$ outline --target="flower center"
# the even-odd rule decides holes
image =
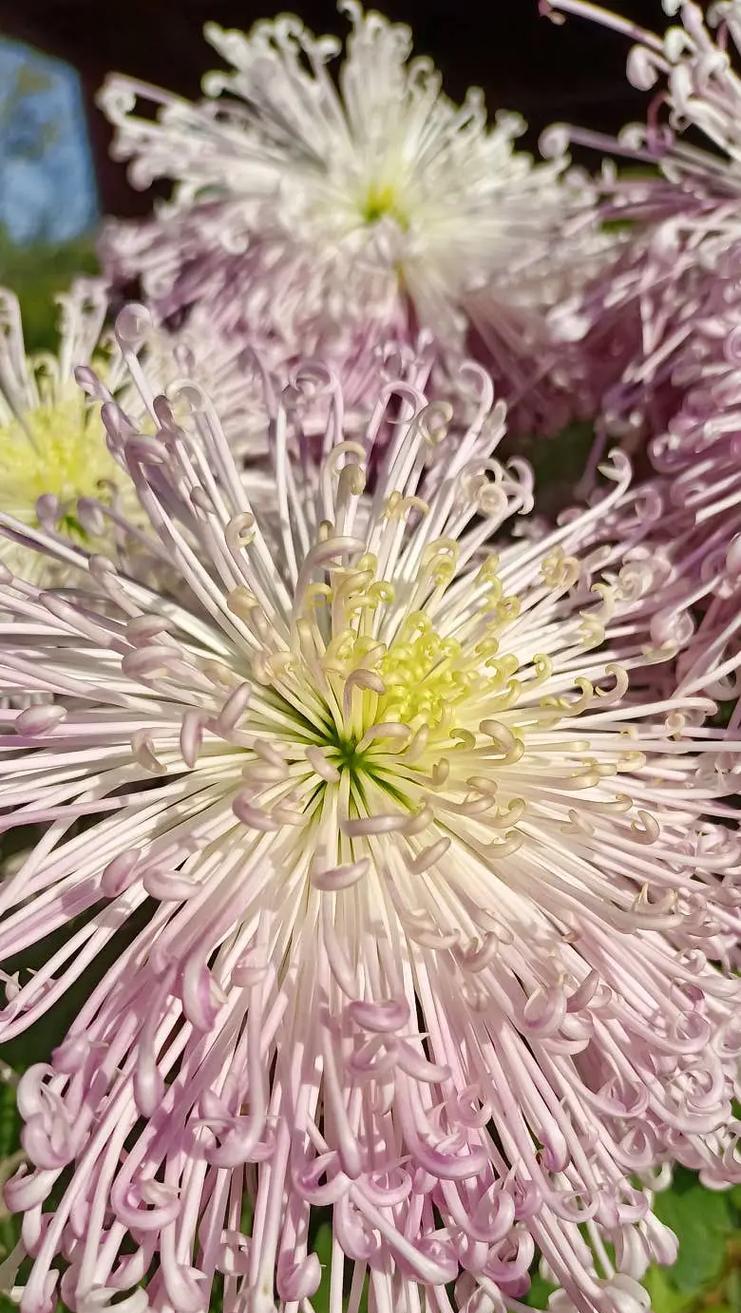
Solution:
[[[339,738],[336,747],[330,744],[327,753],[327,760],[336,767],[339,772],[346,771],[356,780],[361,773],[368,756],[367,751],[360,751],[358,745],[359,741],[356,737],[352,736],[347,738]]]
[[[385,718],[424,724],[431,729],[439,727],[450,712],[466,695],[478,670],[478,662],[464,659],[460,643],[451,638],[442,638],[435,630],[426,616],[420,615],[408,621],[401,638],[391,646],[380,662],[380,673],[387,690],[383,703]]]
[[[417,824],[428,826],[433,797],[449,813],[494,807],[495,775],[518,761],[523,750],[516,702],[549,675],[549,661],[536,655],[524,663],[500,646],[499,635],[516,613],[516,598],[505,595],[492,558],[471,574],[469,591],[452,635],[436,625],[432,614],[411,605],[399,619],[397,585],[379,575],[379,559],[369,552],[353,566],[333,566],[327,582],[310,583],[303,592],[288,646],[282,648],[265,615],[256,624],[261,649],[252,662],[251,727],[257,736],[242,773],[246,788],[234,808],[244,823],[277,827],[287,815],[291,824],[322,830],[320,849],[349,855],[355,860],[370,835],[401,830],[413,837]],[[432,540],[420,557],[415,582],[407,584],[409,602],[439,602],[456,570],[457,549],[449,539]],[[254,627],[260,609],[256,597],[238,589],[229,605]],[[506,781],[501,781],[505,821],[510,815]]]
[[[72,537],[85,536],[73,510],[79,497],[99,497],[105,483],[122,483],[121,472],[104,444],[101,420],[84,402],[82,397],[72,396],[58,401],[53,405],[43,404],[0,427],[0,506],[28,524],[36,521],[36,504],[40,496],[50,495],[58,500],[60,511],[58,528]]]
[[[397,189],[392,184],[373,182],[368,187],[360,202],[360,211],[363,222],[370,226],[385,218],[392,218],[403,232],[409,231],[409,217],[401,203]]]

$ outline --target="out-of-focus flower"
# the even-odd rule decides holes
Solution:
[[[199,301],[220,325],[267,340],[285,361],[316,354],[337,362],[346,378],[352,361],[368,360],[373,344],[413,339],[419,327],[430,330],[445,360],[476,348],[503,393],[532,409],[543,404],[542,380],[557,360],[548,346],[545,310],[585,277],[608,243],[584,217],[570,230],[575,196],[583,204],[587,179],[568,171],[566,158],[537,164],[513,147],[524,126],[518,116],[500,112],[489,126],[480,90],[470,90],[459,108],[442,93],[440,76],[427,58],[412,58],[410,29],[346,2],[352,29],[336,83],[326,67],[342,48],[334,37],[315,37],[292,15],[257,24],[248,36],[209,24],[205,34],[231,67],[204,78],[205,99],[196,105],[125,77],[111,76],[100,93],[100,102],[116,128],[114,151],[119,158],[132,159],[131,178],[140,187],[161,176],[174,182],[172,199],[153,224],[109,226],[103,245],[104,263],[118,281],[141,277],[146,295],[166,318]],[[552,388],[548,423],[558,425]],[[563,390],[560,409],[571,403]]]
[[[147,523],[128,473],[110,449],[100,413],[99,400],[125,396],[142,422],[147,414],[132,383],[117,341],[105,326],[108,303],[104,285],[99,279],[78,279],[68,293],[59,297],[59,341],[56,354],[44,351],[26,355],[20,308],[14,293],[0,288],[0,515],[14,524],[13,530],[0,534],[0,573],[8,571],[42,588],[74,586],[86,577],[80,569],[80,556],[107,552],[128,575],[147,578],[155,568],[160,586],[166,586],[167,564],[156,537],[146,532]],[[54,701],[49,690],[9,701],[18,708]],[[173,367],[172,350],[167,357],[159,350],[160,363]]]
[[[672,1261],[676,1241],[651,1213],[651,1188],[675,1159],[699,1169],[711,1184],[741,1179],[732,1103],[739,1047],[739,981],[720,967],[738,940],[737,845],[725,766],[739,745],[702,721],[714,705],[702,696],[657,696],[651,673],[677,646],[653,642],[650,624],[658,561],[623,561],[619,547],[602,551],[606,577],[593,583],[589,557],[570,553],[626,495],[625,457],[608,470],[617,484],[603,502],[542,539],[487,546],[509,517],[531,509],[529,471],[494,458],[504,419],[480,370],[478,415],[461,440],[446,448],[447,411],[405,384],[384,389],[361,441],[346,440],[336,386],[319,476],[287,452],[287,417],[277,403],[273,422],[276,516],[249,498],[213,407],[191,384],[172,403],[154,398],[128,350],[151,422],[143,427],[108,402],[104,424],[180,581],[175,602],[146,591],[101,558],[79,560],[99,591],[78,602],[4,575],[0,607],[14,618],[0,662],[0,686],[11,696],[54,692],[57,705],[2,711],[0,826],[44,824],[44,835],[0,894],[3,959],[77,918],[71,936],[34,974],[10,979],[0,1038],[15,1036],[52,1006],[102,952],[116,955],[48,1064],[32,1066],[18,1084],[26,1167],[5,1188],[34,1264],[19,1293],[23,1313],[42,1313],[57,1299],[55,1262],[64,1260],[59,1295],[77,1313],[115,1306],[205,1311],[215,1279],[226,1310],[308,1310],[322,1274],[309,1242],[315,1209],[332,1208],[331,1302],[356,1313],[366,1294],[377,1313],[406,1308],[474,1313],[520,1307],[536,1245],[573,1306],[616,1313],[646,1305],[637,1281],[649,1260]],[[448,452],[428,479],[428,453]]]
[[[678,664],[679,687],[697,691],[701,686],[728,702],[737,698],[739,570],[741,563],[741,350],[741,80],[731,57],[741,46],[741,2],[714,4],[706,14],[694,3],[665,0],[665,12],[682,20],[659,37],[582,0],[554,0],[548,8],[595,19],[636,41],[628,59],[628,76],[636,87],[658,90],[646,126],[630,125],[616,143],[568,127],[565,135],[656,167],[653,176],[626,176],[607,168],[604,179],[606,217],[625,216],[632,225],[620,258],[609,274],[556,312],[566,336],[585,336],[584,369],[601,362],[594,372],[595,397],[601,409],[599,438],[592,455],[593,467],[610,434],[644,447],[643,472],[657,472],[645,489],[657,510],[645,547],[660,545],[681,568],[684,612],[693,611],[696,634]],[[557,133],[557,150],[565,149],[564,132]],[[695,144],[701,133],[709,148]]]
[[[18,298],[8,291],[0,289],[0,510],[31,530],[43,526],[59,540],[59,554],[54,559],[7,537],[0,543],[0,563],[40,584],[62,581],[65,573],[65,544],[82,543],[103,549],[105,535],[90,533],[85,501],[101,502],[128,517],[136,513],[137,501],[129,479],[108,450],[98,406],[90,403],[74,379],[75,367],[89,365],[94,358],[114,391],[121,379],[115,356],[103,330],[107,305],[103,284],[92,279],[79,280],[67,295],[60,297],[60,338],[57,356],[43,351],[33,356],[26,356]]]
[[[651,439],[647,450],[659,477],[654,482],[664,506],[655,530],[676,560],[682,560],[687,592],[684,609],[693,609],[697,622],[697,633],[678,663],[681,689],[693,690],[705,687],[713,697],[735,702],[741,690],[736,673],[741,660],[739,639],[741,587],[741,376],[739,350],[739,321],[732,301],[730,311],[723,303],[724,281],[718,279],[711,313],[697,316],[691,342],[687,344],[672,372],[672,387],[682,397],[664,432]]]
[[[690,0],[664,0],[664,12],[681,19],[659,36],[597,6],[577,0],[547,0],[545,11],[584,16],[634,40],[627,66],[628,79],[641,90],[657,89],[646,124],[629,124],[616,140],[565,125],[551,131],[551,144],[559,155],[571,139],[627,161],[627,170],[607,164],[602,181],[602,218],[627,223],[618,260],[555,310],[552,325],[566,338],[584,340],[583,371],[592,381],[591,393],[601,411],[603,432],[641,439],[666,428],[682,397],[680,377],[696,349],[695,336],[707,334],[713,316],[718,337],[741,315],[741,116],[741,80],[731,58],[741,45],[741,3],[737,0],[713,4],[706,13]],[[704,137],[707,148],[695,143]]]
[[[144,519],[129,476],[112,453],[100,415],[100,402],[118,400],[143,423],[147,410],[132,382],[120,346],[106,326],[108,300],[102,279],[78,279],[67,294],[60,295],[59,343],[57,352],[26,355],[19,302],[13,293],[0,288],[0,511],[25,526],[25,534],[0,540],[0,563],[40,584],[61,585],[71,572],[79,576],[73,544],[89,553],[114,552],[120,564],[137,573],[144,567]],[[129,306],[120,320],[122,333],[130,331],[139,343],[139,324],[146,324],[146,373],[156,392],[176,385],[179,377],[188,376],[207,386],[218,402],[225,431],[240,461],[255,461],[265,456],[265,362],[239,343],[229,343],[196,311],[190,324],[175,333],[156,326],[144,307]],[[56,559],[34,549],[34,536],[41,527],[57,541]],[[324,412],[320,397],[313,408],[305,401],[305,427],[312,432]]]

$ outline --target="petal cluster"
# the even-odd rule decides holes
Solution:
[[[116,157],[130,159],[134,184],[147,187],[158,176],[173,181],[173,195],[156,222],[109,227],[102,249],[108,269],[118,280],[141,276],[146,293],[166,317],[203,302],[225,331],[258,334],[283,360],[328,353],[344,369],[385,339],[413,340],[419,327],[432,331],[443,360],[474,347],[510,397],[542,414],[542,379],[557,365],[546,324],[546,308],[601,262],[611,241],[582,219],[570,232],[572,213],[588,191],[585,176],[568,171],[566,157],[537,164],[513,147],[524,126],[518,115],[500,112],[489,125],[480,90],[471,89],[458,107],[442,93],[440,75],[427,58],[411,57],[411,31],[351,2],[342,5],[352,26],[336,81],[327,67],[342,49],[335,37],[314,37],[294,15],[257,23],[248,36],[209,24],[205,35],[229,67],[204,78],[205,98],[197,105],[127,78],[112,76],[100,92],[100,103],[114,125]],[[550,389],[565,414],[570,401],[553,376]]]
[[[594,18],[633,42],[628,77],[655,95],[646,122],[613,140],[556,126],[538,164],[514,148],[524,125],[511,113],[488,119],[478,90],[454,106],[429,60],[412,57],[411,32],[350,0],[347,48],[285,15],[242,33],[206,28],[226,68],[207,76],[199,104],[114,75],[100,93],[136,185],[169,179],[171,197],[145,225],[107,225],[102,247],[108,282],[80,280],[63,300],[58,356],[26,357],[17,300],[0,291],[0,847],[13,853],[0,884],[0,1044],[68,1011],[65,1037],[16,1081],[22,1144],[2,1193],[20,1239],[0,1266],[0,1284],[26,1313],[207,1313],[523,1313],[536,1266],[552,1285],[551,1313],[645,1313],[648,1265],[674,1263],[678,1242],[653,1209],[679,1163],[714,1190],[741,1184],[738,804],[741,527],[739,326],[740,1],[664,0],[675,23],[661,38],[583,0],[542,0],[546,13]],[[523,458],[503,456],[506,422],[544,436],[579,412],[597,421],[586,503],[550,521],[535,513],[535,477]],[[594,182],[568,164],[569,138],[616,155]],[[109,315],[133,279],[144,301]]]
[[[660,37],[580,0],[555,0],[552,9],[596,19],[635,41],[628,60],[628,77],[635,86],[657,93],[646,124],[626,128],[615,148],[645,170],[639,179],[607,167],[603,178],[605,218],[626,220],[623,248],[608,274],[556,310],[564,336],[585,336],[583,366],[601,410],[591,469],[611,434],[639,452],[644,472],[656,471],[646,492],[653,505],[654,524],[647,529],[655,547],[670,554],[685,578],[685,610],[693,613],[697,636],[678,667],[682,687],[707,687],[726,702],[735,702],[736,686],[731,676],[737,665],[738,564],[741,547],[741,481],[738,475],[739,429],[739,270],[741,266],[741,164],[738,107],[741,102],[741,79],[736,67],[741,46],[741,6],[734,2],[712,6],[707,15],[691,0],[663,5],[667,14],[680,19]],[[571,137],[604,148],[610,142],[569,128]]]
[[[616,259],[554,309],[553,326],[565,339],[586,337],[586,357],[582,364],[585,387],[591,381],[592,404],[601,411],[608,431],[646,435],[667,424],[683,395],[685,366],[695,350],[696,327],[701,335],[714,315],[716,336],[740,309],[737,288],[741,231],[741,162],[738,107],[741,102],[741,78],[737,69],[741,37],[741,7],[736,0],[710,6],[706,14],[694,0],[665,0],[665,14],[680,19],[659,36],[584,0],[554,0],[546,6],[549,13],[582,16],[602,24],[634,42],[627,60],[627,78],[638,90],[654,93],[646,123],[628,125],[616,139],[562,124],[548,134],[551,149],[559,156],[571,140],[611,154],[600,181],[602,219],[623,229],[615,249]]]
[[[94,500],[114,509],[124,502],[129,514],[136,513],[132,485],[108,450],[98,408],[90,404],[76,383],[74,369],[87,367],[94,358],[100,368],[105,360],[109,386],[116,389],[120,376],[104,327],[107,300],[102,282],[80,279],[61,301],[60,339],[57,357],[43,352],[34,357],[26,356],[18,298],[0,289],[0,509],[31,529],[43,526],[57,537],[62,552],[67,541],[93,541],[90,504]],[[61,582],[66,571],[62,556],[44,558],[17,540],[5,538],[0,546],[0,560],[10,568],[32,576],[37,583]],[[105,542],[96,523],[98,549]]]
[[[334,1236],[328,1277],[331,1307],[479,1312],[519,1307],[537,1248],[567,1303],[604,1312],[646,1306],[638,1280],[650,1260],[672,1261],[675,1241],[651,1212],[652,1191],[677,1159],[715,1185],[741,1179],[732,1100],[737,1090],[739,984],[727,964],[738,937],[738,842],[732,824],[733,733],[712,727],[707,696],[658,692],[652,672],[677,656],[677,643],[651,637],[653,563],[590,551],[593,523],[624,498],[629,471],[617,456],[603,502],[551,532],[492,546],[508,519],[532,509],[528,470],[496,460],[504,414],[478,371],[476,420],[458,431],[447,410],[404,382],[384,388],[361,439],[346,437],[336,385],[318,477],[292,455],[291,415],[277,398],[272,421],[275,497],[263,507],[234,461],[213,406],[194,384],[148,399],[148,425],[108,401],[103,422],[179,579],[175,595],[155,595],[99,557],[79,561],[91,579],[83,604],[4,573],[0,606],[7,617],[0,676],[6,694],[54,693],[55,704],[2,712],[0,826],[44,826],[17,873],[0,888],[3,959],[68,925],[72,932],[36,973],[9,976],[0,1037],[8,1040],[45,1013],[97,958],[111,963],[49,1062],[25,1073],[18,1088],[27,1161],[5,1189],[33,1263],[17,1292],[24,1313],[45,1313],[59,1296],[76,1313],[101,1308],[205,1310],[214,1289],[228,1310],[309,1310],[323,1274],[312,1244],[316,1220],[330,1210]]]

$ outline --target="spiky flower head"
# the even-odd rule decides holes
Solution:
[[[725,766],[739,745],[703,722],[708,698],[657,696],[651,673],[676,647],[650,637],[657,564],[602,552],[602,580],[573,551],[626,492],[626,461],[618,456],[604,503],[544,538],[487,544],[532,504],[528,469],[496,461],[504,414],[481,371],[468,370],[481,392],[476,422],[450,443],[447,410],[405,384],[384,389],[361,441],[346,439],[337,388],[318,478],[287,452],[287,418],[278,402],[272,434],[278,513],[263,514],[238,474],[213,407],[194,385],[151,401],[146,429],[108,402],[104,423],[180,581],[176,602],[150,593],[100,558],[81,561],[100,593],[83,604],[6,575],[0,585],[0,609],[11,617],[0,672],[7,694],[54,692],[55,705],[2,712],[1,827],[44,825],[42,837],[0,893],[4,960],[74,920],[71,934],[38,970],[9,978],[0,1040],[23,1032],[100,957],[111,963],[49,1061],[25,1072],[18,1090],[28,1162],[5,1187],[8,1207],[23,1214],[23,1246],[32,1259],[17,1288],[24,1313],[46,1313],[58,1296],[76,1313],[115,1307],[201,1313],[216,1283],[227,1311],[309,1313],[323,1274],[312,1243],[316,1218],[331,1210],[330,1308],[378,1313],[519,1310],[536,1247],[568,1303],[604,1313],[646,1305],[638,1279],[649,1260],[672,1261],[676,1241],[651,1212],[652,1191],[677,1159],[716,1184],[741,1178],[732,1108],[739,1047],[739,981],[722,968],[738,934],[738,852]],[[429,452],[448,451],[428,478]],[[387,422],[396,436],[373,450]]]
[[[610,172],[604,177],[610,205],[633,224],[620,263],[579,301],[559,308],[562,323],[587,332],[586,367],[599,355],[602,440],[611,432],[642,444],[657,476],[645,490],[657,512],[647,537],[683,564],[684,608],[693,610],[697,632],[679,664],[680,687],[697,690],[704,683],[722,700],[735,701],[739,688],[730,676],[737,666],[738,597],[741,551],[740,402],[739,346],[741,247],[741,78],[733,63],[741,44],[741,5],[734,0],[702,10],[695,3],[666,0],[664,12],[682,21],[658,36],[582,0],[554,0],[549,8],[596,19],[635,41],[628,58],[628,77],[638,88],[658,91],[647,125],[631,125],[614,145],[626,157],[656,164],[656,172],[637,179]],[[609,141],[568,129],[580,141],[609,148]],[[599,459],[600,442],[591,459]]]
[[[103,243],[104,260],[116,277],[142,276],[146,294],[167,316],[201,299],[225,327],[246,329],[279,344],[289,359],[331,350],[343,362],[368,354],[368,345],[393,337],[410,338],[420,325],[432,331],[441,348],[459,350],[466,336],[476,337],[496,376],[519,398],[544,372],[544,310],[605,243],[592,230],[569,242],[563,237],[574,186],[582,196],[586,180],[568,177],[565,159],[538,164],[513,147],[524,126],[518,116],[500,112],[489,125],[480,90],[470,90],[459,108],[442,93],[440,75],[427,58],[411,58],[411,31],[349,1],[341,5],[353,26],[336,82],[327,67],[342,49],[335,37],[314,37],[294,15],[257,23],[248,36],[209,24],[205,35],[230,67],[205,76],[205,99],[196,105],[126,77],[110,77],[99,100],[116,129],[115,154],[132,161],[131,178],[140,187],[161,176],[174,182],[172,200],[154,225],[110,227]]]
[[[136,501],[130,480],[108,450],[99,406],[90,402],[75,380],[75,369],[95,363],[105,371],[107,385],[115,390],[121,380],[113,347],[104,329],[107,301],[102,281],[80,278],[66,295],[60,297],[59,347],[56,355],[46,352],[26,355],[19,303],[14,294],[0,288],[0,510],[31,529],[43,525],[54,532],[60,541],[94,544],[101,550],[106,536],[92,533],[86,509],[92,501],[135,514]],[[0,562],[39,583],[61,581],[65,568],[62,560],[45,557],[6,537],[0,544]]]
[[[545,10],[590,18],[633,40],[627,63],[627,78],[640,90],[655,92],[646,124],[631,124],[614,140],[570,126],[552,133],[552,148],[562,153],[570,139],[604,151],[633,166],[628,172],[608,166],[603,177],[603,217],[627,221],[628,229],[618,263],[556,308],[552,323],[567,337],[586,337],[585,374],[596,366],[597,389],[607,430],[645,436],[666,428],[682,394],[679,379],[695,349],[696,327],[701,339],[714,315],[718,338],[741,312],[738,283],[741,266],[741,77],[737,68],[741,43],[741,2],[734,0],[710,5],[706,12],[690,0],[663,0],[666,15],[680,19],[659,36],[584,0],[548,0]]]
[[[658,477],[652,482],[663,508],[651,536],[665,544],[673,559],[683,561],[683,573],[687,594],[683,609],[695,612],[696,634],[678,663],[680,687],[696,691],[704,685],[715,698],[735,704],[740,688],[736,672],[741,658],[739,601],[741,594],[741,383],[738,318],[735,287],[726,298],[726,280],[717,278],[713,295],[697,313],[691,338],[678,354],[671,375],[671,386],[678,399],[665,430],[651,439],[647,448]]]
[[[128,474],[112,453],[100,414],[101,402],[117,400],[144,425],[148,414],[126,365],[128,333],[142,346],[139,324],[146,324],[147,376],[156,391],[184,376],[208,383],[211,396],[217,397],[224,429],[239,459],[255,461],[265,455],[264,363],[242,344],[226,342],[198,310],[188,325],[172,333],[153,321],[144,307],[131,306],[119,318],[118,339],[107,326],[108,300],[104,281],[84,277],[59,297],[59,340],[56,353],[41,351],[26,355],[19,302],[12,292],[0,288],[0,511],[27,528],[25,534],[0,539],[0,563],[40,584],[62,584],[75,554],[68,551],[71,543],[91,554],[103,551],[115,554],[128,573],[146,568],[147,553],[143,555],[145,520]],[[32,544],[39,528],[52,535],[57,543],[56,559],[35,550]],[[150,537],[148,546],[159,551]]]

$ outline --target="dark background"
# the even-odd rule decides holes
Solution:
[[[471,84],[484,87],[490,111],[500,107],[521,111],[531,126],[523,144],[534,150],[539,132],[552,121],[567,121],[612,132],[630,119],[642,117],[645,98],[628,86],[624,75],[627,40],[594,24],[571,18],[561,27],[538,15],[537,0],[389,0],[376,6],[391,18],[409,23],[415,32],[415,52],[430,55],[442,69],[446,91],[457,101]],[[330,0],[287,0],[283,4],[270,0],[0,0],[0,34],[22,40],[69,63],[80,72],[86,102],[102,212],[126,216],[146,212],[152,195],[137,195],[128,185],[123,167],[108,159],[109,129],[94,105],[94,94],[108,70],[118,70],[190,96],[197,96],[201,74],[220,61],[202,37],[203,23],[211,18],[225,26],[248,29],[255,20],[294,8],[315,32],[345,33],[348,25]],[[658,0],[613,0],[621,13],[659,32],[668,23]]]

